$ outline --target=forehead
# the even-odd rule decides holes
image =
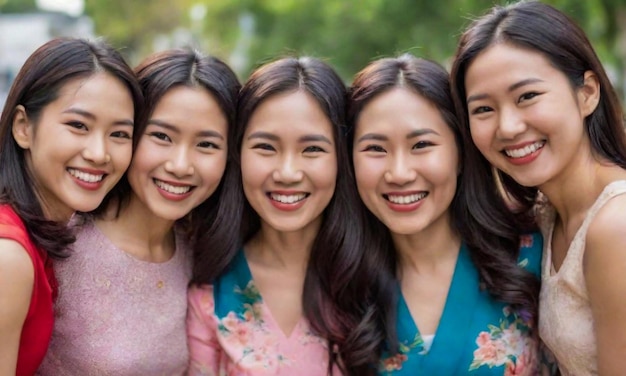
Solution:
[[[304,134],[316,133],[331,136],[333,133],[333,126],[327,115],[325,114],[320,105],[311,95],[304,91],[299,90],[293,92],[283,93],[271,96],[260,103],[260,104],[254,111],[248,122],[246,129],[246,134],[258,131],[273,133],[281,138],[287,138]]]
[[[414,91],[402,88],[394,88],[378,95],[365,105],[356,122],[356,135],[372,132],[377,133],[400,133],[404,138],[404,133],[419,129],[432,129],[441,134],[452,133],[436,105],[431,101]]]
[[[484,91],[508,89],[509,86],[517,82],[531,78],[536,78],[546,82],[562,81],[566,78],[563,73],[554,67],[546,56],[540,52],[529,48],[519,47],[505,42],[495,44],[482,51],[469,65],[465,77],[465,88],[468,96]]]

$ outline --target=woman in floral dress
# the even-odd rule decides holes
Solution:
[[[477,162],[478,151],[462,137],[450,94],[447,72],[434,62],[405,55],[375,61],[357,74],[351,89],[349,121],[353,126],[350,136],[357,186],[362,200],[369,210],[372,233],[385,233],[370,241],[378,244],[375,257],[389,277],[378,306],[386,313],[387,343],[382,352],[378,368],[381,375],[535,375],[539,364],[537,335],[534,329],[537,321],[538,275],[540,267],[542,239],[538,233],[532,233],[534,226],[528,213],[511,214],[508,203],[499,193],[488,164]]]
[[[194,375],[291,375],[313,376],[348,374],[362,375],[371,370],[372,351],[367,351],[368,340],[352,329],[368,317],[357,310],[366,301],[357,293],[346,293],[355,279],[355,270],[364,252],[357,194],[352,180],[345,138],[345,87],[335,72],[323,62],[310,58],[285,58],[263,66],[253,73],[240,92],[234,138],[238,181],[225,182],[238,195],[229,205],[230,212],[223,215],[243,214],[242,229],[243,247],[214,238],[205,252],[197,255],[193,286],[189,293],[188,336],[191,361],[189,374]]]

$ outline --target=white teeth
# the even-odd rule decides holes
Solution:
[[[540,149],[545,145],[545,141],[539,141],[532,144],[519,149],[505,149],[504,151],[507,156],[514,158],[521,158],[526,156]]]
[[[154,179],[155,184],[160,188],[170,193],[179,195],[184,194],[190,191],[191,187],[192,186],[175,186],[156,179]]]
[[[99,175],[90,174],[82,171],[70,168],[67,168],[68,172],[73,176],[78,179],[85,182],[93,183],[101,181],[104,177],[104,175],[103,174]]]
[[[396,204],[410,204],[418,201],[426,197],[427,193],[423,191],[423,193],[407,195],[406,196],[392,195],[387,195],[389,201]]]
[[[271,193],[270,195],[271,199],[283,203],[291,204],[302,200],[307,196],[303,193],[295,195],[283,195]]]

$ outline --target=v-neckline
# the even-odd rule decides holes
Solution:
[[[450,354],[462,354],[464,345],[467,338],[464,334],[469,328],[474,316],[475,307],[480,294],[478,273],[472,261],[466,245],[462,243],[458,256],[443,311],[435,332],[433,341],[428,352],[418,355],[420,360],[418,364],[420,369],[436,369],[440,370],[444,368],[449,370],[440,374],[453,374],[457,363],[450,360]],[[403,316],[409,318],[409,326],[404,328],[399,333],[398,339],[403,342],[408,340],[412,341],[414,337],[421,334],[398,285],[399,293],[398,324],[404,326],[399,319]],[[467,314],[458,315],[458,307],[462,307]]]
[[[261,308],[267,323],[273,331],[279,333],[282,338],[287,341],[290,341],[294,338],[298,338],[297,333],[300,333],[305,318],[302,314],[289,334],[286,334],[275,319],[268,304],[263,299],[261,292],[256,285],[244,251],[239,252],[241,257],[239,271],[246,280],[252,283],[258,291],[258,295],[261,303]]]
[[[548,229],[545,250],[546,263],[544,263],[544,270],[541,272],[549,278],[547,279],[553,279],[559,277],[566,264],[569,262],[573,244],[582,236],[586,236],[587,230],[589,226],[589,222],[593,219],[589,214],[596,210],[598,205],[600,205],[600,201],[607,193],[610,187],[619,183],[623,184],[626,180],[615,180],[606,185],[602,190],[593,203],[588,209],[582,222],[571,241],[567,246],[566,253],[557,271],[554,264],[552,255],[553,253],[552,243],[557,214],[555,207],[550,208],[553,212]]]

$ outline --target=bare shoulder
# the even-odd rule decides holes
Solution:
[[[0,374],[15,374],[15,370],[21,333],[29,308],[33,288],[34,272],[33,264],[26,250],[16,241],[0,238],[0,339]]]
[[[27,252],[21,244],[13,240],[9,239],[0,238],[0,286],[3,286],[3,289],[14,283],[19,282],[23,283],[29,280],[32,282],[34,275],[34,270],[33,263]]]
[[[12,240],[6,239],[0,239],[0,330],[7,325],[11,325],[16,320],[23,320],[28,309],[32,292],[34,277],[34,267],[29,255],[23,247],[18,243]]]
[[[626,324],[623,319],[626,315],[626,302],[623,298],[626,293],[626,240],[626,195],[621,195],[613,198],[602,207],[590,225],[587,233],[584,260],[584,271],[585,281],[594,322],[594,326],[597,342],[598,366],[599,374],[614,375],[621,375],[626,367],[626,359],[623,355],[626,351]]]
[[[626,194],[614,197],[610,200],[600,209],[590,225],[587,233],[586,240],[587,245],[585,255],[586,258],[591,257],[626,257],[626,248],[622,248],[626,243]],[[587,252],[596,249],[605,249],[606,251]],[[616,255],[612,255],[611,249],[618,251]]]

